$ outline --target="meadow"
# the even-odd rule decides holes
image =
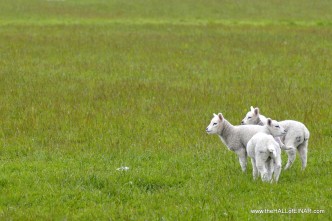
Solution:
[[[202,1],[112,0],[14,1],[0,0],[0,220],[332,220],[332,181],[331,177],[332,119],[332,3],[328,1],[296,0],[282,3],[278,1],[243,1],[212,0]],[[225,147],[217,136],[208,136],[205,131],[214,113],[220,112],[234,125],[239,125],[251,105],[260,107],[262,114],[278,120],[291,119],[303,122],[311,132],[307,169],[302,172],[298,155],[292,169],[282,172],[278,184],[269,184],[252,180],[250,160],[246,174],[242,173],[236,155]],[[281,210],[279,213],[254,214],[251,210]],[[324,210],[321,214],[302,212],[298,209]],[[288,157],[283,153],[282,157],[284,166]],[[117,170],[123,166],[130,167],[127,171]],[[293,208],[298,213],[285,213]]]

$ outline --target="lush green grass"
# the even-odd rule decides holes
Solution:
[[[235,1],[229,0],[184,0],[180,1],[172,0],[167,1],[153,0],[129,0],[125,1],[121,0],[30,0],[28,5],[25,0],[18,0],[14,1],[6,0],[1,0],[0,16],[0,20],[10,22],[17,21],[26,22],[33,21],[44,22],[59,22],[76,20],[80,22],[88,20],[93,20],[122,21],[133,22],[139,20],[154,22],[163,21],[168,23],[173,21],[192,22],[205,21],[216,22],[221,20],[225,22],[259,22],[266,21],[295,23],[296,22],[324,24],[331,24],[332,20],[332,16],[331,11],[332,5],[331,1],[327,0],[312,1],[308,0],[293,0],[286,2],[281,2],[277,0],[262,1],[258,0],[239,0]]]
[[[332,74],[332,37],[331,14],[332,4],[328,1],[291,1],[285,5],[277,1],[235,1],[211,1],[1,1],[0,2],[0,141],[0,220],[93,220],[97,219],[128,220],[332,220],[331,158],[332,138]],[[227,150],[217,136],[208,136],[204,131],[214,112],[221,112],[232,124],[239,124],[251,105],[259,106],[264,114],[276,119],[294,119],[305,123],[311,132],[307,170],[301,173],[299,158],[290,171],[283,171],[278,184],[267,184],[252,180],[250,164],[247,173],[242,174],[235,154]],[[251,209],[324,209],[325,214],[250,214]],[[120,166],[129,166],[129,171],[117,171]],[[283,154],[284,165],[288,156]]]

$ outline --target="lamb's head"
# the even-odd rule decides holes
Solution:
[[[258,124],[260,120],[259,117],[259,109],[258,107],[254,108],[252,107],[254,106],[251,106],[251,110],[247,113],[245,117],[241,122],[242,125],[254,125]]]
[[[283,127],[276,121],[269,118],[267,120],[267,124],[266,126],[273,137],[277,137],[285,135],[287,131],[286,131],[284,127]]]
[[[206,132],[209,134],[220,134],[222,130],[224,118],[222,114],[221,113],[217,114],[219,115],[213,114],[214,116],[211,121],[207,128],[206,127]]]

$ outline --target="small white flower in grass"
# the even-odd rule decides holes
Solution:
[[[118,171],[128,171],[129,169],[130,168],[126,166],[122,166],[116,169]]]

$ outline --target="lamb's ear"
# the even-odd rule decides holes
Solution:
[[[257,115],[259,114],[259,108],[257,106],[254,110],[254,114]]]
[[[224,120],[223,119],[223,117],[222,113],[219,113],[218,116],[220,121]]]
[[[213,115],[214,117],[217,116],[214,112]]]
[[[253,106],[250,107],[251,112],[255,111],[254,110]]]
[[[273,125],[272,124],[272,121],[269,117],[267,120],[268,127],[269,126]]]

